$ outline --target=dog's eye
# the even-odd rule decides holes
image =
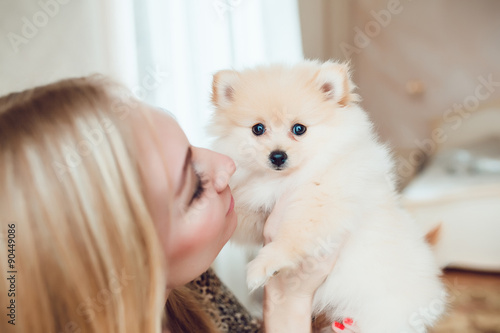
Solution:
[[[254,135],[259,136],[265,133],[265,127],[262,123],[258,123],[252,127],[252,131]]]
[[[307,128],[306,127],[306,126],[299,124],[294,124],[292,128],[292,133],[296,135],[301,135],[305,133]]]

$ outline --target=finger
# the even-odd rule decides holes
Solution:
[[[355,322],[350,318],[345,318],[343,321],[343,325],[353,333],[359,333],[360,331]]]
[[[343,324],[336,321],[335,320],[332,324],[332,330],[337,333],[343,333],[348,332]]]

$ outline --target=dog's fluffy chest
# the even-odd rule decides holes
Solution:
[[[247,209],[257,211],[270,212],[278,200],[283,194],[292,189],[292,183],[289,177],[261,177],[246,173],[242,170],[241,174],[235,174],[230,185],[236,202]]]

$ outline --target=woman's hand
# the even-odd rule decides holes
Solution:
[[[277,332],[298,333],[311,332],[311,324],[312,302],[314,294],[317,289],[324,281],[333,268],[337,259],[338,252],[334,253],[324,252],[315,256],[309,257],[295,270],[287,270],[281,271],[276,275],[270,279],[264,288],[264,324],[267,332]]]
[[[340,323],[336,321],[332,323],[332,330],[336,333],[360,333],[359,329],[354,321],[350,318],[345,318],[342,323]]]

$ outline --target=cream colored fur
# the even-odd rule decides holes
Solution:
[[[353,317],[362,332],[423,332],[437,320],[445,309],[446,292],[439,278],[440,272],[422,232],[407,213],[401,209],[395,187],[392,158],[387,147],[379,143],[367,115],[357,103],[358,99],[346,63],[306,61],[295,66],[276,65],[241,71],[221,71],[214,76],[213,101],[216,108],[209,130],[215,138],[214,149],[233,158],[238,168],[230,184],[234,195],[239,222],[233,241],[245,244],[263,244],[265,238],[270,242],[261,249],[257,257],[248,266],[248,283],[251,290],[261,286],[277,271],[296,268],[303,261],[317,262],[324,254],[339,255],[336,265],[322,286],[317,290],[314,301],[314,313],[325,312],[331,320]],[[285,151],[288,157],[282,170],[276,170],[269,159],[269,153],[277,149]],[[297,123],[307,126],[306,132],[300,136],[292,134],[291,127]],[[257,136],[252,133],[252,125],[263,123],[267,129],[263,135]]]

